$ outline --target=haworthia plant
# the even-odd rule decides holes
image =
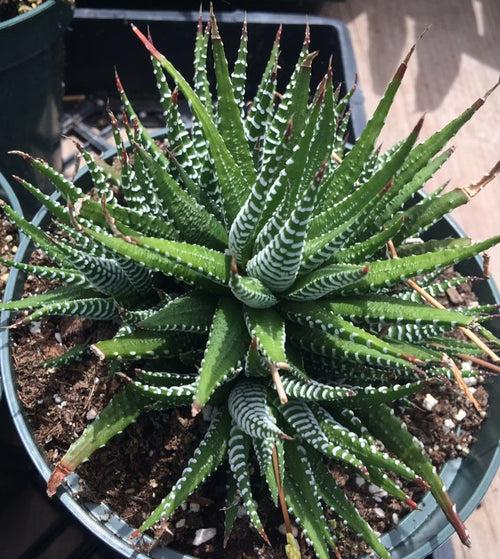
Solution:
[[[498,309],[494,306],[446,311],[427,305],[427,299],[402,282],[417,275],[432,296],[468,280],[439,280],[439,271],[497,244],[500,236],[477,243],[452,240],[408,241],[437,219],[475,194],[485,182],[432,197],[432,201],[407,208],[415,193],[452,154],[442,149],[484,101],[483,97],[439,132],[417,145],[421,120],[406,139],[383,154],[375,146],[408,64],[411,52],[400,65],[363,133],[350,151],[343,144],[349,96],[339,100],[331,67],[312,94],[311,68],[317,53],[309,52],[309,28],[294,71],[283,95],[275,95],[281,33],[279,29],[254,100],[246,98],[247,43],[251,38],[245,24],[234,69],[228,64],[219,28],[213,12],[205,29],[200,19],[194,57],[194,85],[190,84],[139,29],[132,28],[151,55],[166,124],[165,150],[150,137],[117,79],[130,146],[130,158],[111,114],[121,171],[110,177],[84,152],[93,186],[90,196],[39,159],[21,153],[68,201],[68,206],[52,201],[32,184],[18,180],[52,212],[55,227],[49,235],[6,208],[7,215],[41,248],[53,264],[42,266],[3,261],[19,270],[56,281],[61,285],[47,292],[0,305],[1,309],[32,312],[15,325],[49,315],[85,316],[94,320],[112,320],[120,326],[115,337],[69,351],[56,365],[60,366],[91,351],[103,360],[140,361],[140,370],[75,441],[54,470],[47,487],[50,494],[88,457],[147,411],[189,406],[195,415],[207,406],[212,410],[210,427],[176,484],[138,529],[142,533],[170,516],[220,465],[229,473],[225,542],[236,519],[235,502],[243,505],[251,524],[267,543],[265,522],[250,473],[253,454],[275,504],[290,510],[318,558],[329,558],[336,548],[335,528],[324,519],[330,508],[383,559],[390,557],[377,535],[355,509],[329,473],[330,462],[340,462],[413,508],[415,504],[387,473],[427,485],[466,545],[468,535],[434,468],[394,413],[400,399],[412,396],[436,376],[453,378],[442,362],[442,354],[484,356],[476,345],[447,337],[456,328],[471,329],[496,348],[498,341],[481,323]],[[185,127],[176,101],[182,93],[192,111],[193,127]],[[287,522],[286,554],[298,558],[301,553]],[[207,75],[207,60],[213,60],[216,88],[213,100]],[[392,260],[384,248],[392,239],[400,258]]]

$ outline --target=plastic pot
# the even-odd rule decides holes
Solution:
[[[21,174],[29,180],[33,180],[35,172],[27,172],[26,165],[16,157],[6,154],[9,150],[18,149],[43,158],[56,167],[61,167],[60,143],[60,121],[62,109],[63,81],[63,47],[62,36],[72,17],[72,7],[64,0],[48,0],[33,10],[0,23],[0,131],[0,171],[6,175]],[[20,196],[23,205],[29,200],[24,194]],[[30,199],[28,205],[35,206]]]
[[[499,378],[487,386],[490,398],[490,412],[468,457],[456,459],[447,463],[441,473],[446,486],[462,518],[466,519],[480,503],[490,484],[500,464],[500,451],[498,429],[500,422],[500,385]],[[430,494],[421,501],[420,510],[412,512],[403,519],[397,528],[383,536],[383,542],[391,551],[394,559],[423,559],[449,539],[453,530]],[[63,488],[59,490],[57,496],[72,514],[84,525],[116,551],[125,557],[146,559],[145,555],[137,552],[129,543],[132,528],[109,509],[106,505],[85,502],[77,498],[79,479],[78,474],[72,474]],[[3,329],[0,333],[0,364],[6,399],[17,430],[26,449],[39,472],[46,481],[52,469],[34,439],[17,395],[15,375],[10,353],[9,330]],[[474,289],[481,303],[500,303],[500,295],[493,280],[475,283]],[[463,232],[449,217],[434,226],[428,234],[434,238],[455,237],[463,236]],[[12,270],[5,290],[4,301],[21,296],[24,280],[17,270]],[[457,270],[465,275],[480,276],[482,272],[482,258],[476,257],[457,266]],[[159,559],[192,559],[168,548],[156,548],[150,556]],[[33,247],[28,238],[23,238],[15,259],[26,261]],[[49,216],[45,209],[40,209],[32,222],[42,226],[48,222]],[[495,335],[500,336],[500,320],[493,320],[490,326]],[[9,313],[3,312],[1,318],[2,325],[9,320]],[[109,160],[116,153],[113,149],[103,156]],[[86,170],[82,169],[79,175],[80,180],[85,179]]]
[[[144,29],[148,26],[159,50],[168,54],[176,68],[187,78],[191,78],[193,73],[192,57],[198,11],[103,9],[76,8],[71,32],[66,38],[67,67],[65,77],[66,93],[70,95],[98,95],[103,98],[116,98],[116,89],[114,81],[114,67],[118,69],[122,81],[131,100],[159,103],[148,54],[131,32],[129,23],[133,22]],[[282,90],[292,71],[303,39],[305,25],[308,20],[311,30],[311,50],[319,50],[319,55],[312,68],[312,82],[317,84],[325,72],[331,55],[333,59],[333,82],[342,84],[344,92],[354,84],[356,73],[355,58],[347,28],[342,22],[329,18],[291,14],[250,12],[247,16],[249,30],[247,96],[253,96],[260,80],[278,25],[283,24],[282,45],[291,45],[281,53],[278,89]],[[217,15],[230,64],[232,64],[238,47],[244,11],[229,12],[221,11]],[[358,87],[350,101],[351,119],[349,142],[359,136],[365,125],[362,93]],[[99,60],[99,65],[88,65],[89,60]],[[188,48],[178,48],[178,44],[186,44]]]
[[[0,171],[0,198],[6,201],[16,212],[22,216],[23,212],[17,196],[7,180]]]
[[[17,197],[9,183],[0,171],[0,199],[6,201],[18,214],[22,216],[23,214],[21,206]],[[2,386],[0,383],[0,398],[2,394]]]

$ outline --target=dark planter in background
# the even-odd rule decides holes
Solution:
[[[25,164],[16,157],[7,154],[8,150],[19,149],[44,158],[57,167],[61,166],[60,143],[60,120],[62,108],[63,82],[63,45],[62,36],[72,17],[72,9],[67,1],[59,0],[48,0],[33,10],[0,23],[0,171],[8,178],[13,174],[21,174],[31,180]],[[21,202],[27,199],[22,192]]]
[[[180,72],[190,79],[193,73],[193,51],[198,11],[169,11],[93,9],[77,8],[71,30],[66,39],[67,65],[65,77],[66,93],[70,95],[99,96],[104,99],[116,97],[114,78],[114,67],[118,69],[125,88],[131,100],[148,101],[159,104],[148,54],[133,34],[129,24],[133,22],[144,29],[149,26],[156,45],[162,51],[166,53]],[[347,28],[338,20],[300,15],[251,12],[248,16],[249,37],[248,74],[247,96],[251,97],[255,92],[267,60],[278,25],[283,24],[282,44],[286,45],[280,58],[281,71],[278,89],[282,90],[291,73],[303,39],[305,22],[309,21],[311,29],[311,49],[321,51],[313,67],[312,82],[317,84],[326,70],[329,57],[333,57],[334,79],[335,84],[343,84],[343,92],[353,86],[356,73],[355,59]],[[233,61],[238,47],[244,13],[240,11],[217,13],[230,65]],[[362,94],[358,88],[350,102],[351,116],[350,141],[358,136],[365,125]],[[99,64],[89,64],[88,60],[96,60]]]
[[[212,0],[214,8],[217,12],[221,11],[236,10],[279,12],[299,12],[309,14],[314,14],[325,2],[325,0]],[[167,9],[192,10],[198,10],[200,4],[200,0],[170,0],[168,3],[163,0],[141,0],[140,4],[135,0],[78,0],[78,6],[84,8],[102,8],[120,10],[130,9],[159,10]],[[207,9],[209,3],[208,0],[203,2],[203,6]],[[345,0],[332,0],[337,2]]]

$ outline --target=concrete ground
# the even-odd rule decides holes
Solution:
[[[386,147],[407,135],[422,114],[427,113],[421,137],[426,137],[449,121],[497,82],[500,71],[500,3],[496,0],[347,0],[342,3],[324,3],[320,15],[338,18],[346,23],[350,31],[357,60],[360,83],[364,96],[367,115],[371,114],[399,62],[426,26],[432,26],[420,42],[387,122],[382,138]],[[457,151],[429,184],[428,191],[450,179],[449,188],[464,186],[478,179],[500,159],[500,87],[453,141]],[[474,544],[471,550],[464,549],[455,537],[454,546],[457,559],[498,559],[500,552],[500,475],[498,475],[481,506],[467,522]],[[466,207],[455,210],[453,216],[472,239],[477,240],[500,234],[500,177],[496,179]],[[490,251],[492,276],[500,283],[500,246]]]

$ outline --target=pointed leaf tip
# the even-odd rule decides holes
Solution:
[[[12,150],[8,151],[9,156],[10,155],[17,155],[24,159],[24,160],[31,161],[34,159],[31,155],[27,153],[20,150]]]
[[[142,33],[138,27],[131,23],[131,27],[133,31],[153,57],[159,59],[163,58],[161,54],[147,37]],[[117,76],[116,69],[115,71],[115,76]]]
[[[304,68],[311,68],[312,64],[312,63],[319,53],[319,51],[314,51],[310,53],[304,58],[304,59],[301,65]]]
[[[277,30],[276,35],[274,40],[274,44],[277,45],[280,43],[283,28],[282,24],[280,24]]]
[[[49,479],[47,483],[47,495],[50,497],[54,496],[59,486],[63,483],[65,479],[73,470],[64,464],[62,459],[56,466]]]

